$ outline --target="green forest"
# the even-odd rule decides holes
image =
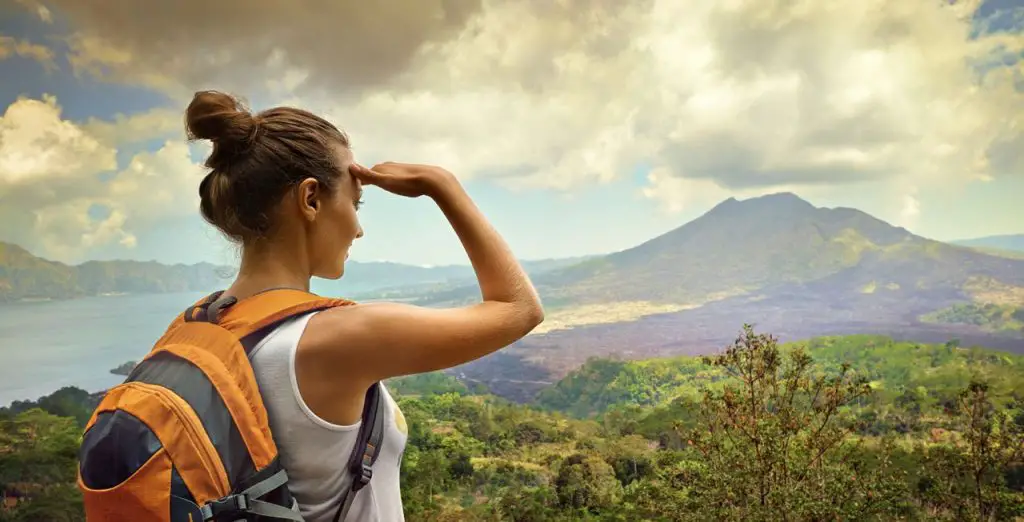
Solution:
[[[634,361],[594,359],[543,392],[532,405],[513,404],[437,372],[389,381],[407,420],[410,435],[402,470],[403,501],[409,521],[533,521],[740,520],[763,521],[885,520],[1024,520],[1024,357],[949,342],[930,346],[874,336],[828,337],[786,344],[746,326],[734,343],[711,356]],[[0,411],[0,489],[11,497],[0,510],[0,521],[76,521],[84,519],[75,481],[76,454],[83,427],[98,397],[76,388],[65,388],[37,401],[16,402]]]
[[[1024,308],[1005,304],[983,303],[961,303],[929,314],[925,314],[921,319],[928,322],[954,324],[961,324],[978,326],[989,331],[1024,332]]]

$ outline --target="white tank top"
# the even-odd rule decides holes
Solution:
[[[295,353],[301,335],[314,312],[300,316],[282,324],[255,346],[250,356],[267,411],[282,464],[289,476],[289,487],[297,501],[302,515],[307,522],[330,522],[338,508],[343,490],[351,486],[352,477],[346,468],[361,422],[350,425],[338,425],[327,422],[313,413],[302,399],[297,384],[295,369]],[[381,448],[370,483],[357,493],[345,522],[403,522],[404,518],[400,493],[399,471],[408,435],[405,419],[391,395],[384,388],[385,414],[385,429]]]

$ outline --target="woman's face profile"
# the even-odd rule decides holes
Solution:
[[[362,194],[362,187],[358,180],[347,171],[353,160],[351,150],[340,145],[334,148],[338,167],[338,181],[333,192],[323,192],[319,198],[319,208],[311,232],[311,236],[309,257],[314,276],[329,279],[338,279],[343,275],[345,262],[349,255],[349,251],[354,241],[364,234],[359,222],[357,212]]]

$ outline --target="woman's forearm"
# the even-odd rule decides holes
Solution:
[[[448,220],[464,247],[476,274],[484,301],[502,302],[515,305],[539,322],[543,315],[542,306],[538,295],[528,276],[505,241],[490,223],[456,179],[450,175],[437,176],[430,194]]]

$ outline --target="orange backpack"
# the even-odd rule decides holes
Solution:
[[[323,298],[304,291],[281,289],[266,291],[240,301],[217,292],[194,304],[176,319],[122,384],[108,390],[86,425],[79,457],[78,486],[82,493],[88,522],[166,522],[303,520],[291,495],[248,354],[259,341],[284,321],[303,313],[354,304],[348,300]],[[343,520],[356,493],[370,481],[383,433],[383,405],[377,384],[368,388],[358,442],[347,462],[353,475],[352,487],[338,493],[344,497],[333,520]]]

